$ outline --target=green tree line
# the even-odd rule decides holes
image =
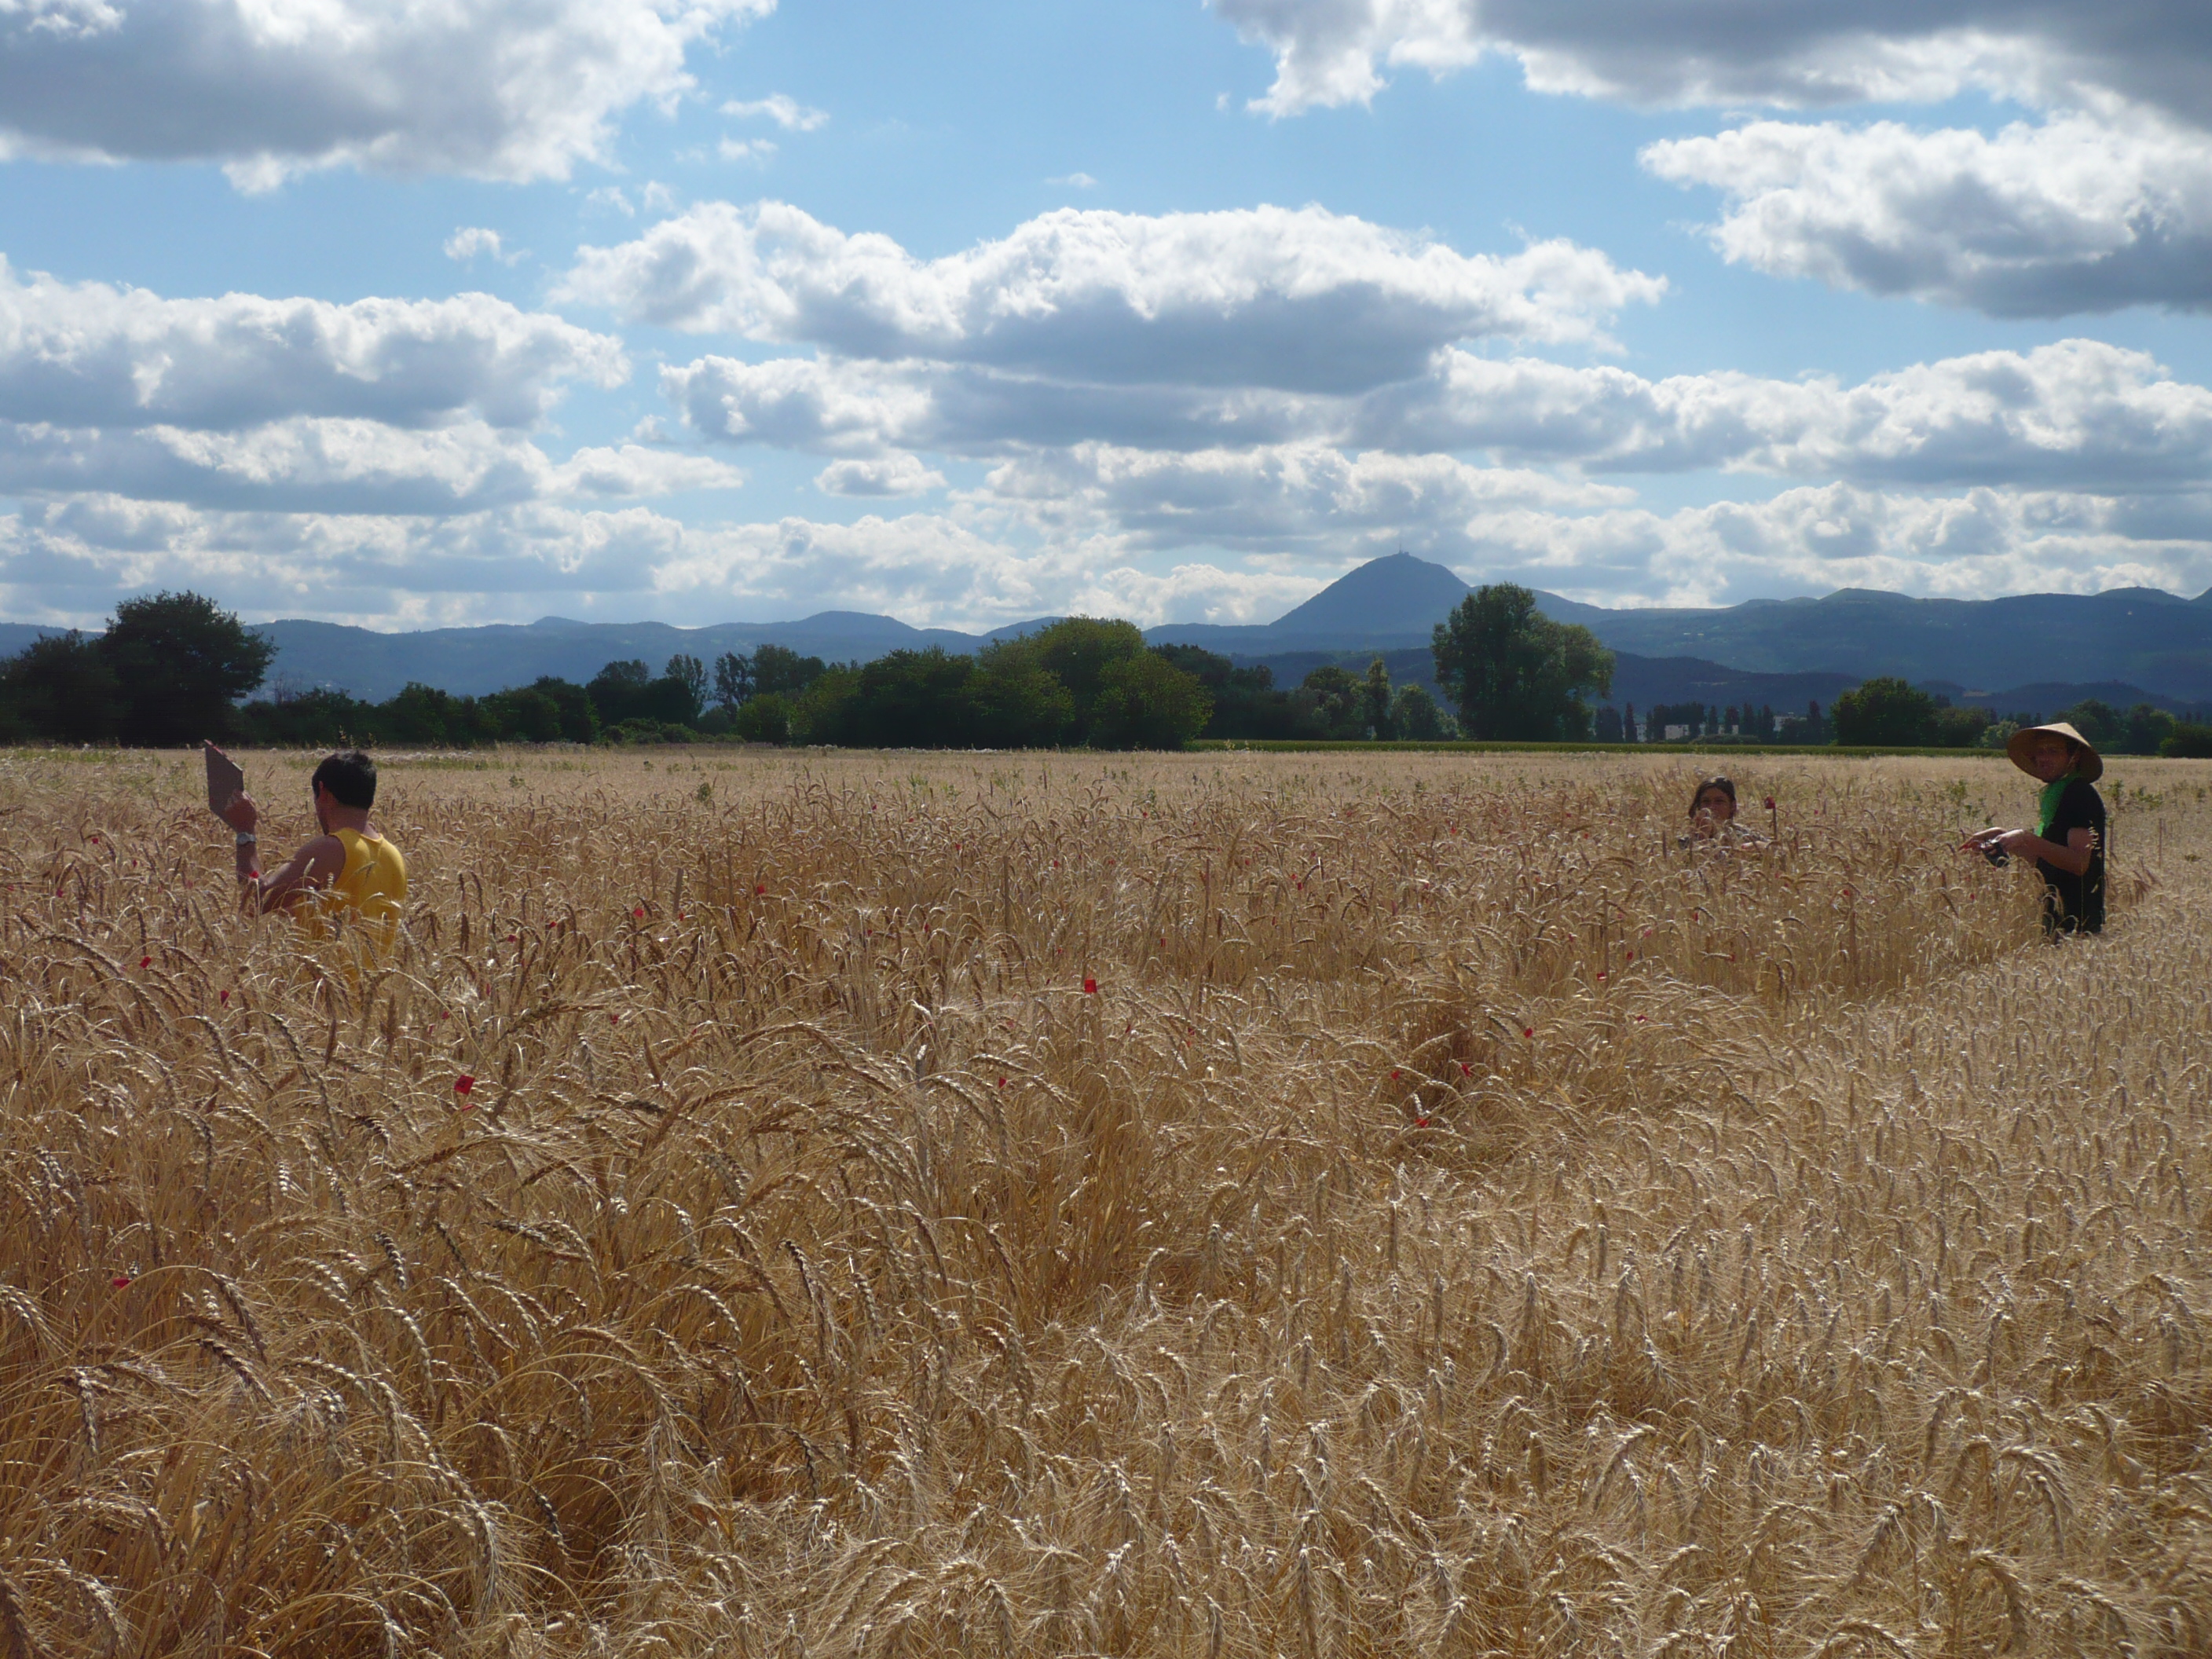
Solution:
[[[865,664],[830,664],[772,642],[713,660],[678,653],[656,675],[642,659],[611,661],[585,684],[552,678],[475,697],[414,683],[381,702],[331,690],[279,690],[240,704],[265,678],[273,647],[203,595],[165,592],[121,602],[103,635],[52,635],[0,664],[0,740],[168,746],[210,737],[263,745],[469,746],[514,742],[681,742],[705,738],[875,747],[1175,749],[1194,738],[1662,742],[1669,732],[1702,741],[2001,748],[2019,726],[2041,723],[2039,714],[1953,707],[1896,678],[1875,678],[1800,718],[1753,706],[1590,707],[1584,697],[1609,690],[1614,659],[1587,629],[1544,618],[1529,589],[1498,583],[1474,590],[1434,631],[1431,653],[1448,708],[1419,684],[1395,686],[1379,655],[1361,675],[1336,664],[1315,668],[1296,688],[1278,688],[1269,670],[1188,645],[1148,646],[1133,623],[1076,617],[963,656],[936,648],[896,651]],[[2212,729],[2142,703],[2124,713],[2093,699],[2058,713],[2106,752],[2212,756]]]

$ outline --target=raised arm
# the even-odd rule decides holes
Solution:
[[[265,877],[261,874],[258,841],[258,807],[248,793],[234,793],[220,814],[236,833],[236,872],[244,899],[260,915],[293,903],[309,892],[329,884],[343,870],[345,854],[343,844],[331,836],[320,836],[302,846],[282,868]]]

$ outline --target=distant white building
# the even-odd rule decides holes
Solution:
[[[1686,724],[1668,724],[1663,729],[1664,740],[1671,742],[1687,738],[1691,734],[1691,727]]]

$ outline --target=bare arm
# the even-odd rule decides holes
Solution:
[[[333,836],[319,836],[302,846],[283,867],[268,876],[258,876],[241,871],[241,880],[252,884],[246,890],[262,914],[294,904],[309,893],[327,886],[343,870],[345,854],[343,845]],[[240,848],[240,864],[244,866],[253,848]]]
[[[2063,846],[2023,830],[2004,839],[2007,850],[2019,856],[2039,860],[2078,877],[2087,872],[2096,845],[2096,832],[2084,826],[2069,829],[2066,843]]]
[[[2026,830],[1991,830],[1977,832],[1962,843],[1962,850],[1983,850],[1994,846],[2015,857],[2048,864],[2078,878],[2087,872],[2096,847],[2096,832],[2084,826],[2069,830],[2067,841],[2063,846]]]
[[[343,845],[334,836],[322,836],[306,843],[283,867],[266,878],[260,873],[258,842],[242,840],[236,844],[236,872],[244,899],[260,915],[290,905],[312,890],[325,886],[343,871],[345,855]],[[258,823],[258,807],[248,794],[234,793],[223,809],[222,817],[240,835],[254,835]]]

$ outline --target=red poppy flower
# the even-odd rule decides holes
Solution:
[[[1416,1119],[1416,1127],[1427,1127],[1431,1120],[1426,1116],[1420,1116]]]
[[[1401,1069],[1394,1068],[1390,1074],[1390,1079],[1394,1082],[1400,1080],[1402,1074]]]
[[[506,938],[507,942],[519,942],[519,933],[510,933]]]
[[[142,956],[139,966],[142,969],[149,966],[152,960],[150,955]]]
[[[1460,1062],[1462,1077],[1472,1077],[1472,1066],[1468,1062]]]
[[[1638,1013],[1636,1018],[1638,1023],[1645,1023],[1647,1019],[1647,1016]]]
[[[1524,1038],[1533,1039],[1534,1034],[1533,1027],[1525,1027],[1523,1032]]]
[[[229,989],[224,989],[220,994],[220,1001],[227,1006],[231,995]]]
[[[454,1091],[458,1094],[466,1096],[472,1091],[476,1080],[472,1074],[465,1073],[457,1078],[453,1085]]]
[[[763,896],[767,890],[765,884],[757,884],[754,891],[756,896]]]
[[[111,1282],[113,1288],[119,1289],[127,1288],[133,1281],[130,1276],[118,1274],[112,1277]]]
[[[1008,1087],[1008,1079],[1004,1076],[1000,1076],[997,1079],[997,1086],[1001,1089]]]
[[[1596,975],[1597,981],[1602,982],[1607,980],[1607,973],[1601,969]]]
[[[1775,799],[1770,795],[1764,799],[1764,807],[1771,811],[1774,809],[1776,805]]]
[[[634,908],[632,914],[634,918],[641,920],[644,918],[647,913],[642,906]]]
[[[1085,977],[1083,982],[1082,989],[1085,994],[1096,994],[1097,991],[1097,983],[1094,977]]]

